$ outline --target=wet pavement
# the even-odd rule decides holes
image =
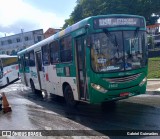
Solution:
[[[12,112],[4,114],[0,113],[0,130],[54,130],[61,131],[60,134],[65,131],[72,130],[80,130],[84,131],[89,130],[94,130],[95,132],[89,134],[91,135],[97,132],[105,138],[108,138],[103,132],[105,130],[160,130],[160,94],[157,89],[160,88],[160,81],[155,81],[151,80],[153,81],[148,81],[147,89],[147,93],[143,95],[136,96],[128,99],[119,101],[114,105],[108,105],[105,109],[101,109],[101,105],[92,105],[80,103],[77,108],[73,109],[67,107],[65,102],[63,98],[59,97],[51,96],[45,97],[40,94],[33,94],[30,89],[22,85],[20,81],[18,81],[0,90],[5,93],[12,108]],[[145,137],[137,137],[140,138],[152,138],[145,135]],[[110,138],[121,138],[111,136]],[[92,138],[96,138],[96,136],[92,136]],[[48,138],[53,138],[51,137],[45,137]],[[156,90],[156,93],[153,91]]]

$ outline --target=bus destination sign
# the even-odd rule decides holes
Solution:
[[[123,17],[125,18],[99,18],[94,20],[94,28],[98,28],[96,29],[101,28],[109,27],[124,26],[131,26],[140,27],[144,27],[144,20],[141,18],[135,18],[127,17],[129,18]]]

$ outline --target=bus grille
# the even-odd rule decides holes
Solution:
[[[125,77],[111,78],[105,78],[105,80],[111,83],[116,83],[129,82],[134,80],[138,78],[142,73],[138,73],[140,74],[136,74],[129,76]]]

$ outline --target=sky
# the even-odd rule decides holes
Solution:
[[[62,27],[64,23],[64,20],[69,18],[70,15],[74,9],[76,5],[76,0],[0,0],[0,37],[8,36],[20,33],[22,28],[24,32],[26,32],[39,29],[43,29],[44,33],[49,27],[58,29]]]
[[[0,0],[0,37],[8,36],[20,33],[22,28],[24,32],[26,32],[39,29],[43,29],[44,33],[49,27],[58,29],[62,27],[64,23],[64,20],[69,18],[70,15],[74,9],[77,0]]]

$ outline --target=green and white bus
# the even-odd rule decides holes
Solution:
[[[147,54],[146,23],[144,17],[135,15],[113,14],[115,15],[102,15],[90,17],[80,21],[77,23],[36,44],[25,49],[18,53],[20,74],[23,83],[31,87],[32,91],[39,90],[43,91],[64,97],[68,105],[75,105],[79,100],[93,104],[99,104],[108,101],[114,101],[145,93],[146,89],[148,60]]]

